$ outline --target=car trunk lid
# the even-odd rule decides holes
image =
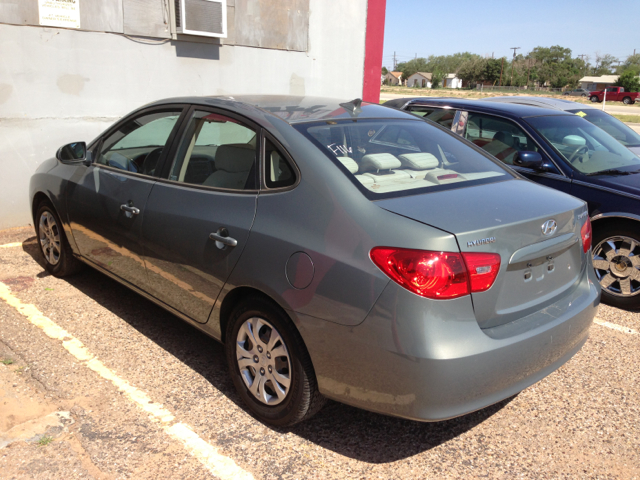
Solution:
[[[587,216],[586,205],[582,201],[563,193],[522,180],[512,180],[503,182],[378,201],[378,205],[387,210],[443,230],[455,235],[461,252],[484,252],[499,253],[501,258],[500,271],[492,287],[486,291],[472,294],[475,314],[480,327],[487,328],[507,323],[545,308],[569,293],[580,277],[584,260],[580,232]]]

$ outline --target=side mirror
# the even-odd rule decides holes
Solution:
[[[543,169],[543,161],[542,157],[539,152],[531,151],[521,151],[516,154],[512,165],[516,166],[541,170]]]
[[[91,164],[91,159],[86,157],[88,157],[87,147],[85,142],[73,142],[75,143],[70,143],[61,147],[58,150],[56,154],[56,158],[62,162],[66,163],[70,163],[81,162],[85,164]]]

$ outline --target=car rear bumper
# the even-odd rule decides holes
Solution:
[[[297,322],[313,361],[321,393],[329,398],[372,411],[422,421],[438,421],[466,414],[508,398],[545,377],[567,362],[585,343],[600,300],[600,288],[591,267],[570,294],[539,312],[498,327],[482,330],[475,319],[469,297],[446,301],[432,301],[417,296],[390,282],[363,323],[355,327],[345,327],[309,317],[298,317]]]

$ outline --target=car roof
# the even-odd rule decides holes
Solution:
[[[409,98],[395,99],[391,102],[386,102],[398,108],[409,103],[416,105],[436,105],[441,104],[457,108],[472,108],[476,111],[490,113],[498,113],[517,118],[539,116],[560,115],[564,115],[564,112],[548,108],[541,108],[537,106],[525,105],[513,103],[487,102],[484,100],[476,100],[460,99],[453,97],[407,97]]]
[[[356,118],[384,118],[388,119],[399,118],[415,120],[415,116],[407,113],[390,109],[377,104],[363,102],[359,99],[350,100],[309,96],[271,95],[234,95],[232,96],[199,96],[170,98],[157,101],[150,104],[145,107],[179,103],[184,103],[230,109],[248,116],[255,120],[270,116],[275,116],[291,124],[307,122]]]
[[[490,97],[482,100],[485,101],[500,102],[535,106],[560,110],[565,111],[580,109],[595,109],[593,106],[562,99],[544,97],[526,96],[503,96],[499,97]]]

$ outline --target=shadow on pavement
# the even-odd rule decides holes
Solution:
[[[434,423],[422,423],[373,413],[331,401],[314,417],[289,429],[274,429],[282,433],[291,432],[313,443],[347,457],[374,464],[393,462],[412,456],[438,446],[470,430],[499,411],[511,401],[512,397],[497,404],[467,415],[450,420]],[[177,317],[91,267],[80,273],[64,279],[74,287],[116,315],[199,374],[241,408],[246,410],[228,375],[223,346]],[[22,247],[38,264],[43,265],[37,244],[27,244]]]

